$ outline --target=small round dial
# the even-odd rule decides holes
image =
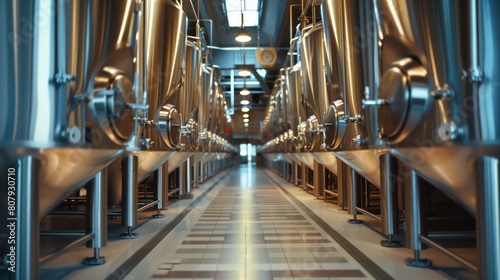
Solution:
[[[275,65],[277,58],[277,53],[275,48],[266,48],[262,49],[257,49],[256,54],[259,64],[263,67],[271,67]]]

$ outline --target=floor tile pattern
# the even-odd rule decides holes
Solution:
[[[299,279],[367,279],[372,278],[363,272],[359,264],[347,260],[343,252],[338,252],[339,245],[318,231],[276,187],[264,185],[250,187],[232,186],[223,187],[216,197],[203,213],[175,253],[172,258],[161,264],[151,277],[155,279]]]

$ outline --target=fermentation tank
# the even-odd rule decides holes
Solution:
[[[489,218],[491,213],[499,213],[498,189],[500,128],[500,112],[493,107],[500,101],[497,79],[499,60],[494,50],[498,49],[500,42],[494,28],[498,26],[498,17],[493,16],[500,11],[500,4],[496,1],[398,1],[380,0],[376,2],[379,30],[379,40],[383,73],[376,102],[378,109],[378,127],[382,138],[389,143],[389,150],[405,164],[457,202],[476,217],[481,268],[479,279],[496,279],[499,275],[498,267],[500,243],[497,236],[499,225],[498,218]]]
[[[5,170],[15,171],[17,186],[17,217],[19,221],[17,236],[23,247],[18,247],[18,254],[25,259],[17,268],[22,279],[34,279],[38,277],[38,222],[63,200],[83,185],[121,154],[125,146],[136,147],[137,126],[135,122],[137,103],[134,74],[135,40],[138,20],[134,1],[22,1],[3,1],[0,5],[0,32],[4,38],[0,41],[1,76],[0,89],[3,99],[0,106],[0,166],[3,171],[1,177],[6,183]],[[2,188],[2,205],[7,205],[7,188]]]
[[[371,127],[371,120],[376,116],[371,109],[362,107],[362,100],[371,95],[376,91],[378,79],[378,64],[376,40],[372,37],[376,32],[375,25],[369,23],[373,20],[374,11],[373,6],[367,2],[349,1],[324,1],[321,8],[324,28],[324,43],[326,51],[327,70],[330,89],[335,96],[331,103],[326,105],[324,121],[325,141],[326,146],[333,151],[335,155],[379,189],[381,185],[379,156],[388,152],[378,137],[377,131]]]
[[[123,214],[122,221],[129,229],[137,223],[137,191],[138,184],[155,171],[159,169],[180,147],[181,135],[181,121],[178,109],[172,103],[176,96],[182,93],[181,89],[184,70],[183,63],[186,55],[187,33],[187,18],[179,4],[169,0],[149,0],[142,3],[143,16],[139,26],[138,47],[138,63],[139,81],[138,86],[140,93],[139,97],[141,110],[138,118],[139,128],[138,138],[139,144],[138,148],[128,149],[125,156],[112,164],[111,169],[115,175],[109,178],[109,201],[112,206],[122,204]],[[173,159],[172,165],[179,165],[180,159]],[[173,170],[173,166],[169,165],[169,170]]]

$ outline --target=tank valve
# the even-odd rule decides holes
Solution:
[[[442,124],[438,129],[438,136],[440,140],[445,141],[450,141],[455,140],[458,136],[458,130],[457,126],[453,123],[444,123],[446,124]]]
[[[357,135],[356,137],[352,139],[353,144],[357,147],[359,147],[363,145],[366,145],[366,141],[363,139],[362,139],[361,135]]]
[[[150,127],[148,128],[152,128],[156,127],[157,123],[152,120],[149,120],[145,118],[141,118],[140,120],[139,118],[139,124],[143,126]]]
[[[344,120],[349,123],[349,122],[352,123],[361,123],[363,119],[362,116],[358,115],[357,115],[353,117],[345,117]]]
[[[180,151],[184,151],[185,149],[185,144],[181,143],[180,145],[179,143],[176,147],[177,150]]]
[[[81,139],[81,132],[79,128],[75,126],[73,126],[66,128],[66,130],[62,132],[62,137],[66,139],[69,143],[73,144],[77,144]]]
[[[437,100],[442,99],[447,100],[453,97],[454,93],[454,91],[447,85],[443,86],[445,87],[438,87],[432,91],[431,92],[431,96],[435,99]]]
[[[141,139],[140,142],[141,147],[145,149],[150,149],[151,147],[154,143],[155,142],[148,138],[146,139]]]
[[[366,85],[364,95],[365,93],[365,97],[362,101],[362,108],[364,109],[367,107],[377,107],[389,105],[389,101],[386,99],[379,99],[371,100],[370,97],[370,88],[367,86]]]
[[[77,76],[64,73],[60,73],[60,72],[56,74],[54,78],[55,82],[60,85],[69,83],[70,82],[75,80]]]

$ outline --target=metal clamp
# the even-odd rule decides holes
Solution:
[[[138,120],[140,125],[145,126],[151,128],[152,128],[156,127],[157,123],[156,122],[152,120],[148,120],[147,118],[141,118]]]
[[[358,115],[357,115],[353,117],[350,117],[348,116],[344,118],[344,121],[348,123],[361,123],[363,120],[362,116]]]
[[[452,88],[450,88],[447,84],[443,87],[436,87],[430,94],[433,98],[437,100],[442,99],[446,100],[450,99],[454,96],[454,92]]]
[[[136,0],[136,1],[135,5],[134,10],[136,13],[141,11],[141,8],[142,0]]]
[[[363,146],[361,145],[366,145],[367,143],[365,139],[362,139],[361,135],[357,135],[356,137],[352,139],[353,144],[358,147]]]
[[[185,144],[181,143],[176,146],[177,151],[184,151],[185,149]]]
[[[151,147],[154,143],[155,142],[148,138],[144,139],[141,139],[140,142],[140,146],[143,148],[147,149],[151,148]]]
[[[481,83],[483,79],[483,75],[481,70],[476,68],[473,69],[465,70],[462,71],[462,78],[467,78],[476,83]]]
[[[69,83],[70,82],[75,80],[77,76],[64,73],[58,72],[60,73],[56,73],[54,77],[55,82],[60,85]]]

